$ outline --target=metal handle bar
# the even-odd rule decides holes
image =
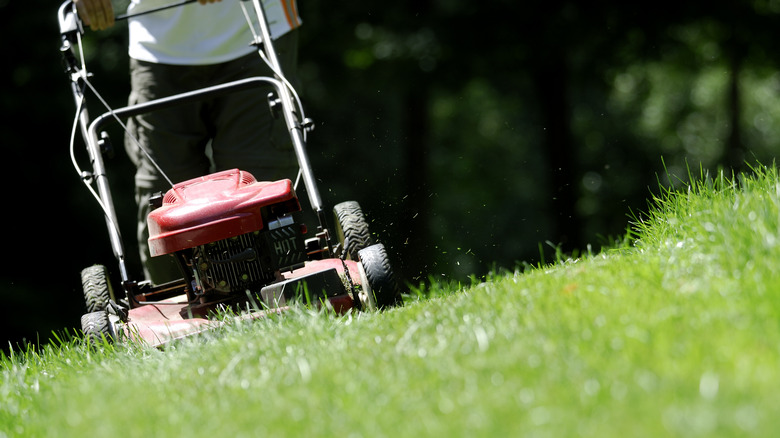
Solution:
[[[157,99],[112,110],[96,117],[89,127],[90,137],[96,140],[98,131],[104,123],[119,118],[128,118],[158,110],[196,101],[208,99],[212,97],[259,87],[269,84],[280,90],[283,86],[278,80],[268,77],[257,76],[212,86]]]
[[[124,20],[135,17],[157,12],[185,5],[196,2],[198,0],[186,0],[181,2],[170,4],[144,11],[132,14],[127,14],[119,15],[115,17],[115,21],[119,21]]]

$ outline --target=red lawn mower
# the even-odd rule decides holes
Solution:
[[[304,115],[298,96],[285,78],[278,63],[260,0],[240,0],[243,8],[252,7],[259,21],[258,53],[271,67],[275,77],[253,77],[117,109],[106,108],[106,112],[92,121],[85,108],[87,91],[104,101],[91,84],[82,49],[83,26],[71,1],[62,4],[58,14],[62,44],[61,48],[77,109],[70,142],[73,165],[104,213],[111,245],[118,264],[119,288],[115,288],[104,265],[89,266],[81,272],[86,311],[80,322],[87,340],[140,341],[156,346],[218,326],[226,319],[213,317],[228,311],[237,318],[257,318],[284,311],[294,305],[325,306],[339,312],[382,309],[403,304],[401,290],[384,245],[375,242],[359,204],[351,200],[333,207],[335,234],[328,229],[324,209],[306,151],[306,135],[314,125]],[[130,277],[104,161],[108,140],[102,128],[110,122],[122,125],[130,117],[210,97],[270,85],[276,91],[266,101],[284,118],[299,165],[298,181],[302,180],[318,224],[314,233],[299,219],[301,208],[292,180],[258,181],[252,175],[237,168],[174,184],[165,194],[153,199],[153,211],[148,215],[150,253],[156,257],[174,257],[181,269],[182,279],[160,285]],[[81,170],[74,155],[75,136],[80,127],[92,170]],[[185,5],[196,0],[186,0],[157,10]]]

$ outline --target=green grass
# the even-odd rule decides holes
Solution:
[[[312,436],[375,437],[439,436],[618,437],[774,436],[780,414],[780,229],[780,179],[775,169],[760,167],[750,177],[700,176],[684,190],[663,193],[633,229],[630,246],[525,271],[497,273],[482,283],[453,288],[433,286],[408,299],[405,307],[380,314],[363,314],[341,317],[301,310],[285,317],[240,324],[161,350],[122,345],[91,352],[77,340],[16,353],[0,362],[0,436],[195,436],[199,437]]]

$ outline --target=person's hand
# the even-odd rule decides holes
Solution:
[[[110,0],[73,0],[77,8],[78,14],[82,21],[93,30],[104,30],[114,24],[114,11]]]

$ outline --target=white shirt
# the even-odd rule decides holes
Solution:
[[[240,0],[223,0],[219,2],[205,4],[193,3],[143,15],[129,19],[129,56],[135,59],[156,63],[180,65],[203,65],[221,63],[239,58],[256,50],[251,44],[254,38],[241,7]],[[272,39],[276,39],[300,25],[300,21],[295,0],[262,0]],[[127,14],[136,14],[143,11],[171,4],[174,0],[131,0]],[[260,33],[252,2],[244,2],[248,12],[252,19],[255,32]]]

